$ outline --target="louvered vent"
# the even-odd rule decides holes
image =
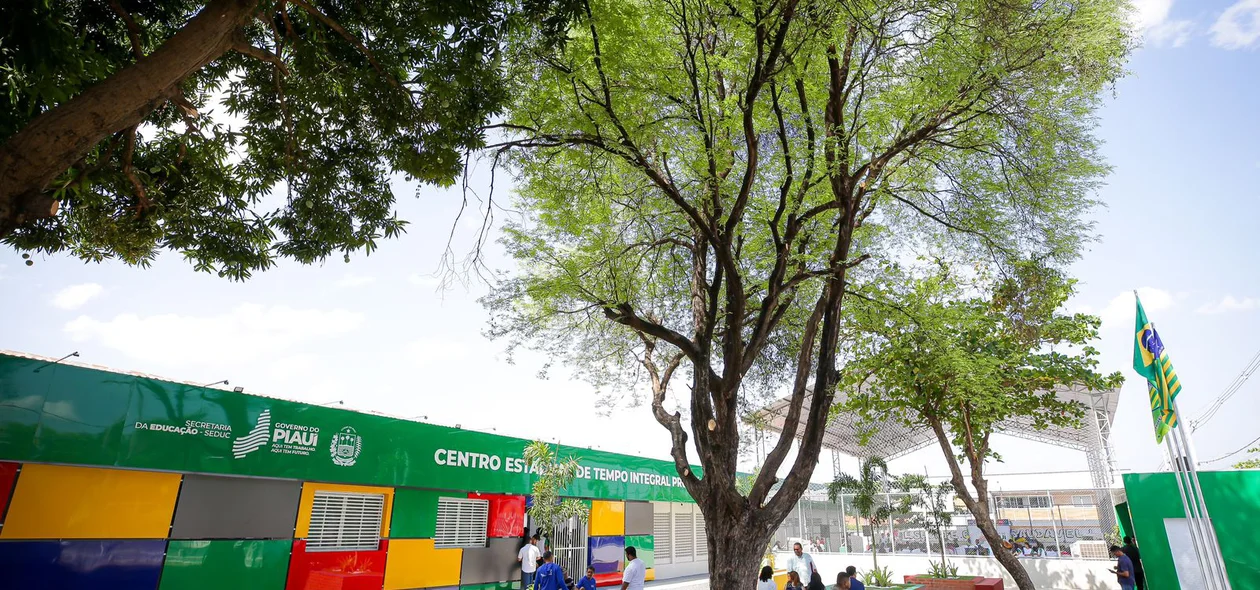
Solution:
[[[694,514],[695,532],[695,555],[697,559],[707,557],[708,553],[706,526],[702,513],[697,510]]]
[[[674,513],[674,538],[675,550],[674,554],[676,559],[681,562],[688,562],[692,560],[694,545],[694,534],[693,515],[689,513]]]
[[[438,504],[437,525],[435,537],[435,548],[468,548],[487,547],[488,501],[471,499],[441,497]]]
[[[379,549],[385,499],[383,494],[371,494],[317,491],[314,496],[306,548],[311,552],[346,551],[373,551]]]
[[[673,537],[671,527],[671,513],[667,512],[653,512],[654,554],[656,562],[666,564],[672,563],[672,543]],[[662,509],[659,505],[653,509],[658,510]]]

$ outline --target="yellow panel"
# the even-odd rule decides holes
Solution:
[[[619,536],[624,535],[625,517],[625,506],[623,501],[604,501],[594,500],[592,504],[590,516],[589,536]]]
[[[7,539],[33,539],[82,538],[115,539],[137,538],[160,539],[167,537],[182,477],[181,474],[34,464],[24,464],[0,537]]]
[[[655,580],[654,568],[647,568],[645,572],[645,581],[650,581]]]
[[[788,580],[788,574],[786,570],[780,571],[774,573],[773,579],[777,587],[784,587]]]
[[[308,537],[311,512],[315,493],[319,491],[374,494],[385,494],[385,500],[381,536],[386,538],[390,529],[390,519],[394,494],[394,489],[389,487],[358,486],[309,482],[304,482],[301,497],[295,537],[304,539]]]
[[[392,539],[390,543],[385,571],[384,590],[459,586],[461,574],[462,549],[435,549],[433,539]]]

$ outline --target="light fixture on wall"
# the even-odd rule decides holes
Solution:
[[[201,385],[201,387],[210,387],[221,384],[226,385],[230,384],[228,379],[224,379],[222,380]]]
[[[72,357],[78,357],[80,356],[78,351],[75,351],[54,361],[48,362],[38,367],[33,370],[34,373],[39,373],[41,369],[53,365],[60,363],[66,359]]]
[[[233,391],[237,393],[242,393],[244,390],[243,386],[237,386],[233,388]]]

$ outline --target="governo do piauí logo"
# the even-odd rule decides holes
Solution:
[[[339,466],[353,466],[361,453],[362,447],[362,438],[352,427],[346,426],[333,436],[330,451],[333,463]]]
[[[233,442],[232,449],[234,458],[239,459],[265,446],[271,438],[271,420],[270,409],[261,411],[255,426],[246,435],[236,438]]]
[[[260,414],[254,427],[246,434],[235,439],[232,448],[234,458],[240,459],[270,444],[271,453],[308,456],[317,449],[319,438],[319,427],[279,422],[273,424],[270,409],[265,409]]]

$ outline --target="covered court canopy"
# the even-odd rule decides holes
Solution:
[[[1055,389],[1056,396],[1061,400],[1080,402],[1087,410],[1082,428],[1049,427],[1043,430],[1034,429],[1031,419],[1023,417],[1003,422],[997,430],[1003,434],[1084,452],[1087,457],[1094,487],[1101,490],[1112,488],[1115,463],[1109,437],[1118,404],[1119,390],[1090,391],[1079,387]],[[875,425],[873,433],[866,445],[861,445],[859,420],[856,415],[841,413],[828,422],[823,440],[823,447],[846,455],[859,458],[877,456],[891,460],[937,443],[935,436],[928,427],[908,427],[899,421],[891,420]],[[758,425],[761,430],[781,436],[790,406],[790,397],[775,401],[755,414],[749,421]],[[807,412],[802,410],[801,423],[796,431],[798,440],[804,431]],[[803,408],[808,409],[813,393],[807,391]],[[845,402],[847,394],[837,393],[835,404]],[[1107,518],[1100,509],[1100,516],[1114,522],[1114,514]],[[1113,522],[1104,522],[1107,531]],[[1105,498],[1106,504],[1111,504],[1111,498]],[[834,468],[839,470],[838,461]]]

